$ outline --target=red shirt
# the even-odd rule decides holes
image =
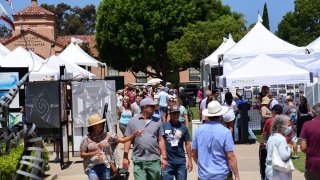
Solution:
[[[306,140],[307,144],[306,161],[306,170],[309,172],[319,172],[320,170],[320,116],[316,116],[313,120],[305,122],[303,125],[300,136],[300,139],[302,139]]]
[[[274,118],[271,118],[267,119],[267,120],[264,126],[263,131],[264,132],[266,133],[264,134],[270,135],[270,130],[272,125],[273,119]]]

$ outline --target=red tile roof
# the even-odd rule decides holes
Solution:
[[[95,44],[94,35],[69,35],[67,36],[58,36],[56,40],[56,42],[58,42],[60,44],[67,46],[71,43],[71,37],[78,38],[85,42],[86,43],[90,44],[89,45],[90,50],[94,58],[98,57],[98,53],[95,47]]]
[[[37,5],[32,5],[30,6],[29,6],[13,14],[14,15],[45,15],[43,14],[49,15],[53,15],[55,14]]]

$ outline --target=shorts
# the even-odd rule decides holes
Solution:
[[[293,132],[291,136],[291,141],[290,139],[291,144],[296,143],[298,142],[297,133],[295,132]]]
[[[111,172],[109,168],[107,168],[105,164],[99,164],[92,167],[92,168],[87,171],[88,179],[91,180],[102,178],[109,179],[111,178]]]

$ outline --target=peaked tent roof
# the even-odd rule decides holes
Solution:
[[[310,76],[309,71],[303,69],[277,59],[271,57],[263,54],[256,57],[238,69],[228,75],[225,76],[226,80],[226,86],[241,87],[246,86],[265,85],[284,84],[288,84],[305,83],[310,82]]]
[[[28,67],[29,71],[39,73],[57,76],[59,72],[60,71],[46,64],[46,61],[31,51],[28,51],[23,48],[19,46],[9,54],[0,60],[0,66],[3,67]]]
[[[73,74],[73,78],[90,78],[91,74],[90,72],[71,62],[68,62],[63,59],[60,58],[55,55],[51,55],[47,60],[49,65],[59,68],[61,64],[62,65],[65,65],[66,68],[68,73],[72,73]]]
[[[276,36],[267,29],[258,21],[254,27],[234,46],[230,49],[224,53],[224,60],[233,59],[250,56],[256,56],[262,54],[267,54],[288,53],[297,51],[300,48],[296,46],[286,42]]]
[[[204,60],[205,65],[209,64],[210,67],[217,66],[218,66],[218,57],[221,53],[222,54],[227,51],[231,48],[236,44],[233,39],[231,35],[229,35],[229,39],[223,41],[223,43],[210,55],[206,58]]]
[[[2,46],[4,45],[0,43],[0,57],[3,57],[11,53],[11,51],[4,46]]]
[[[310,50],[313,51],[320,51],[320,37],[317,38],[317,39],[312,42],[308,45],[306,47],[310,52]]]
[[[63,59],[68,62],[71,62],[78,65],[89,66],[98,67],[104,64],[96,60],[90,56],[79,47],[79,46],[72,43],[70,43],[68,47],[62,52],[61,53],[58,57]]]

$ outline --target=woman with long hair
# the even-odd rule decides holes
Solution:
[[[237,106],[234,100],[233,101],[233,97],[230,91],[225,94],[225,99],[224,106],[227,107],[228,107],[228,111],[223,115],[223,119],[225,123],[227,128],[231,131],[231,134],[233,134],[233,129],[235,117],[235,111],[237,111]]]
[[[125,134],[125,132],[127,125],[132,117],[133,117],[133,113],[130,102],[128,98],[124,98],[122,102],[122,106],[123,107],[119,108],[118,112],[119,122],[119,127],[123,135]]]
[[[141,130],[137,131],[130,135],[125,137],[115,137],[114,141],[112,141],[106,132],[104,134],[104,127],[106,119],[102,119],[100,115],[95,114],[88,117],[88,134],[82,138],[80,146],[80,157],[84,159],[83,163],[85,174],[87,174],[89,180],[106,180],[111,179],[112,174],[111,170],[113,171],[117,168],[114,164],[114,160],[112,152],[110,150],[110,146],[114,146],[113,149],[117,145],[117,141],[123,143],[132,139],[136,136],[140,135],[142,131]],[[110,143],[114,142],[116,143]]]
[[[299,108],[299,115],[297,123],[297,136],[300,137],[300,133],[302,129],[303,124],[308,121],[312,119],[313,119],[310,106],[308,103],[308,102],[305,96],[301,96],[300,99],[300,104],[298,108]]]
[[[179,122],[184,123],[185,123],[186,126],[189,127],[188,116],[187,110],[186,109],[182,104],[182,102],[180,98],[174,98],[173,102],[173,106],[178,106],[180,111],[180,113]],[[170,111],[167,117],[168,120],[170,120]]]

